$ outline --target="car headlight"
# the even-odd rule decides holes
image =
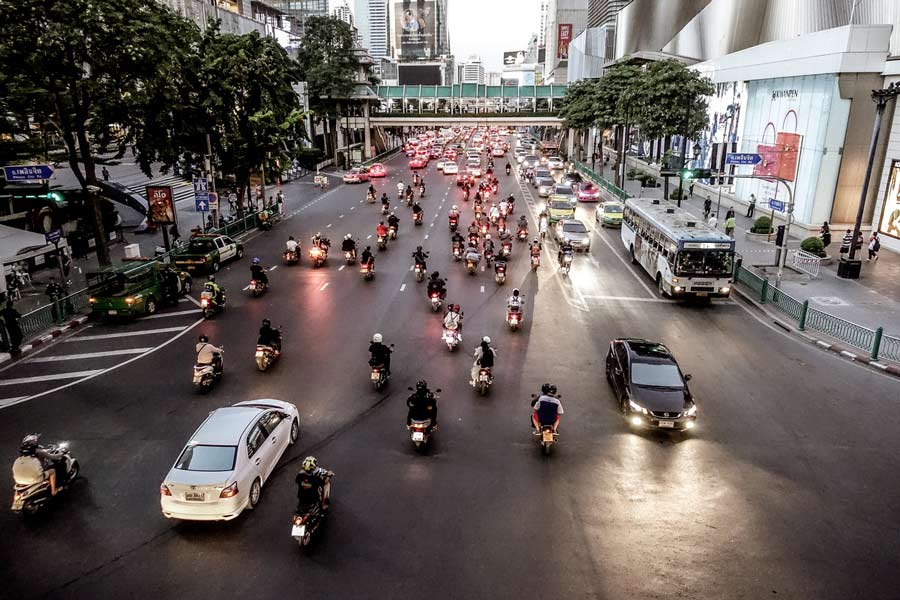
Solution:
[[[629,400],[629,404],[630,408],[633,412],[638,412],[644,414],[648,414],[648,412],[645,408],[631,400]]]
[[[684,415],[690,417],[696,416],[697,412],[697,408],[696,405],[692,405],[691,407],[684,411]]]

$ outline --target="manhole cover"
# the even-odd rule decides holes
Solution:
[[[821,305],[838,306],[845,306],[850,305],[839,297],[829,296],[824,297],[810,297],[810,300],[816,303]]]

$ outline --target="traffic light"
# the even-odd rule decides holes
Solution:
[[[712,176],[712,169],[707,169],[696,168],[694,169],[682,169],[679,173],[679,175],[682,180],[705,179],[710,179]]]

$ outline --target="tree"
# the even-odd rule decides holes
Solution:
[[[568,129],[583,130],[589,129],[597,124],[597,117],[596,96],[598,92],[599,80],[584,79],[576,82],[568,87],[562,101],[559,116],[563,119],[564,127]]]
[[[651,63],[644,73],[641,93],[636,98],[638,123],[643,135],[651,139],[656,139],[676,135],[683,135],[681,150],[681,167],[684,163],[687,140],[694,138],[707,127],[707,98],[714,93],[714,87],[709,80],[674,59]],[[678,201],[680,206],[683,183],[679,178]]]
[[[617,170],[616,178],[619,185],[624,187],[624,165],[629,125],[635,120],[635,99],[640,95],[643,84],[643,72],[639,66],[621,63],[609,69],[599,81],[597,86],[595,100],[596,119],[597,125],[605,128],[616,127],[621,128],[621,135],[616,138],[622,143],[617,144],[618,157],[617,162],[622,168]]]
[[[63,137],[69,166],[90,200],[94,218],[98,260],[102,266],[110,264],[101,208],[95,193],[97,180],[94,151],[94,142],[106,143],[110,136],[109,126],[114,124],[123,130],[141,129],[146,115],[145,109],[153,100],[147,96],[169,73],[173,58],[193,34],[196,27],[153,0],[68,0],[64,2],[47,2],[40,0],[0,0],[0,13],[11,16],[0,30],[0,61],[4,66],[3,93],[15,97],[18,104],[27,106],[27,112],[40,122],[48,122]]]
[[[349,98],[354,90],[355,77],[359,64],[353,49],[353,37],[351,28],[348,24],[334,17],[317,16],[307,19],[305,23],[303,44],[298,52],[297,61],[300,67],[301,79],[306,81],[309,100],[309,108],[317,123],[325,122],[328,129],[328,138],[332,153],[336,153],[337,139],[335,122],[340,116],[341,101]]]

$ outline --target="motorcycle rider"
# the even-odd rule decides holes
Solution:
[[[424,217],[422,216],[423,210],[419,204],[417,200],[413,205],[412,208],[414,219],[421,219]]]
[[[570,241],[565,238],[560,245],[558,256],[558,261],[560,266],[564,265],[563,264],[563,257],[567,254],[573,254],[574,252],[573,248]]]
[[[407,200],[408,201],[412,199],[414,195],[414,192],[411,186],[406,186],[405,196]]]
[[[280,353],[281,345],[281,332],[277,329],[272,327],[270,319],[263,319],[259,331],[259,335],[257,345],[272,347],[277,357]]]
[[[388,207],[390,203],[389,198],[386,192],[384,192],[381,197],[381,203],[384,207]]]
[[[399,233],[399,224],[400,220],[392,211],[387,220],[389,225],[394,227],[396,233]]]
[[[424,179],[421,179],[421,180],[418,187],[419,190],[420,198],[425,196],[425,184]]]
[[[481,256],[478,252],[474,242],[470,241],[465,253],[465,261],[472,261],[476,266],[480,260]]]
[[[448,221],[456,220],[458,224],[460,215],[458,205],[453,205],[449,213],[448,217]]]
[[[453,233],[451,237],[451,251],[453,247],[458,245],[460,248],[460,252],[461,252],[465,240],[458,230]]]
[[[30,484],[45,478],[49,480],[51,492],[51,496],[55,496],[61,488],[57,483],[62,481],[66,475],[65,470],[64,452],[54,452],[39,445],[40,434],[29,434],[23,438],[18,456],[13,465],[13,476],[16,483],[25,484]]]
[[[429,433],[437,427],[437,400],[434,395],[429,391],[426,380],[421,380],[416,383],[415,392],[408,397],[407,404],[408,408],[407,427],[411,426],[413,420],[422,420],[431,419],[431,424],[428,430]]]
[[[366,246],[361,256],[361,264],[365,264],[369,266],[370,270],[374,270],[374,256],[371,251],[371,246]]]
[[[498,205],[499,213],[500,217],[504,217],[505,218],[508,213],[509,205],[506,199],[502,199]]]
[[[405,189],[406,189],[406,185],[400,180],[397,185],[397,188],[398,194],[401,198],[402,197]]]
[[[314,504],[324,510],[328,509],[330,494],[330,480],[334,473],[318,466],[317,459],[313,456],[308,456],[303,461],[301,469],[295,479],[298,487],[297,494],[298,501],[297,512],[301,513]]]
[[[511,170],[511,166],[509,162],[507,162],[505,166],[505,171],[507,176],[510,175]]]
[[[375,197],[376,191],[373,184],[371,182],[370,184],[367,191],[367,195],[372,197],[373,198]]]
[[[489,218],[492,223],[496,223],[500,217],[500,211],[496,204],[492,203],[489,212]]]
[[[376,229],[377,236],[387,239],[388,230],[384,223],[384,221],[380,221]]]
[[[563,407],[557,395],[557,390],[556,386],[548,383],[543,383],[541,390],[541,395],[532,402],[533,413],[531,419],[533,428],[539,431],[542,426],[547,425],[552,425],[554,433],[558,428],[560,417],[564,412]]]
[[[491,234],[487,233],[485,237],[483,244],[483,249],[485,256],[492,255],[494,254],[494,244],[491,238]]]
[[[443,325],[446,330],[454,330],[461,333],[462,315],[459,304],[448,304],[448,309],[444,316]]]
[[[352,239],[352,235],[348,233],[344,237],[342,244],[342,252],[351,252],[351,255],[355,260],[356,256],[356,242]]]
[[[416,251],[411,254],[416,264],[420,264],[423,271],[427,271],[426,260],[429,255],[427,252],[424,252],[422,246],[417,246]]]
[[[414,175],[413,182],[413,186],[414,186],[418,187],[420,183],[420,177],[417,171]]]
[[[446,296],[446,291],[445,287],[446,283],[444,279],[440,278],[440,275],[438,271],[433,271],[427,284],[427,294],[429,299],[434,292],[439,293],[439,297],[443,300]]]
[[[494,365],[494,361],[496,356],[496,350],[490,346],[491,340],[489,336],[484,336],[479,346],[475,350],[474,354],[475,360],[473,364],[470,376],[470,383],[474,388],[477,384],[477,378],[481,368],[492,369]]]
[[[520,312],[523,310],[525,302],[523,297],[520,294],[520,290],[517,288],[512,291],[512,295],[507,299],[507,307],[508,311],[516,311]]]
[[[209,343],[209,338],[205,335],[200,335],[195,350],[197,355],[196,362],[197,365],[212,365],[216,373],[222,372],[222,357],[223,349],[215,346]]]
[[[295,236],[290,236],[286,243],[286,249],[288,252],[295,253],[297,252],[298,245],[294,237]]]
[[[528,223],[526,215],[522,214],[520,217],[517,226],[517,231],[524,231],[527,236],[528,228]]]
[[[372,338],[369,348],[371,356],[369,362],[370,366],[383,366],[386,370],[387,377],[391,375],[391,357],[392,349],[383,343],[383,336],[379,333],[375,333]]]
[[[261,266],[259,257],[254,257],[250,268],[251,272],[251,278],[263,284],[264,286],[268,285],[268,280],[266,270]]]
[[[221,287],[216,283],[214,275],[210,274],[207,281],[204,285],[205,290],[213,293],[216,304],[220,306],[224,303],[224,288]]]

